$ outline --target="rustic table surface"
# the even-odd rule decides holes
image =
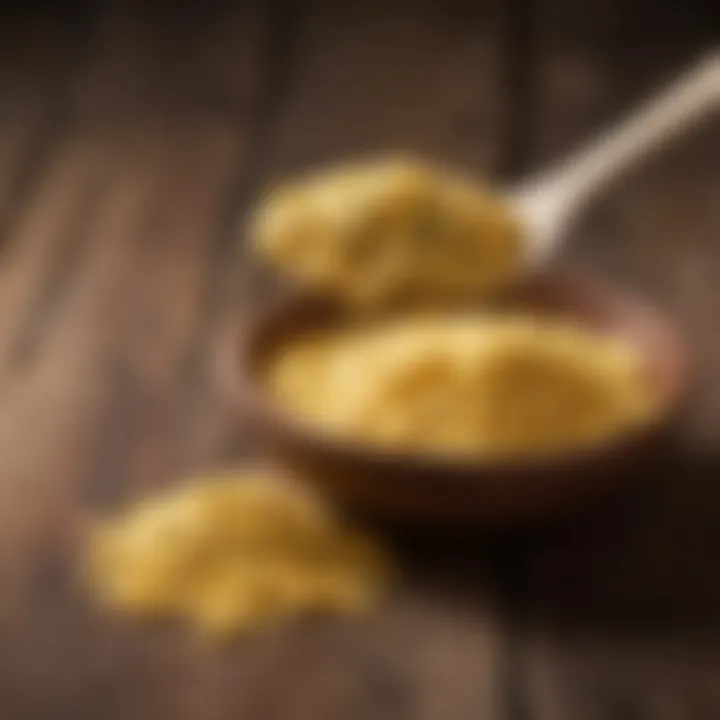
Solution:
[[[459,551],[416,550],[406,586],[378,615],[356,622],[333,620],[304,624],[213,652],[175,630],[151,631],[100,615],[84,595],[75,574],[78,529],[86,517],[188,473],[243,456],[247,450],[226,396],[217,385],[214,364],[223,330],[252,300],[252,273],[238,261],[236,224],[264,182],[309,164],[370,149],[409,148],[508,179],[566,151],[717,40],[717,15],[697,3],[452,0],[217,2],[156,3],[119,1],[27,4],[0,14],[0,718],[11,720],[117,718],[357,720],[386,718],[550,720],[719,718],[720,710],[720,288],[720,144],[715,123],[626,180],[587,217],[573,237],[566,262],[596,269],[646,293],[681,320],[696,350],[700,386],[678,446],[642,498],[550,533],[480,539]]]

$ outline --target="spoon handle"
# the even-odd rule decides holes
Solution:
[[[514,194],[519,210],[528,228],[531,251],[538,261],[550,254],[580,210],[610,182],[644,158],[647,154],[656,149],[709,113],[720,108],[720,52],[714,52],[652,99],[564,161],[521,186]]]

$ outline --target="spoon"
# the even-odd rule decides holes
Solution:
[[[571,225],[591,200],[619,175],[631,169],[648,155],[711,113],[720,109],[720,53],[715,51],[645,104],[566,159],[522,183],[509,193],[509,200],[525,229],[525,245],[528,263],[533,266],[545,264],[556,254]]]
[[[583,209],[614,179],[713,111],[720,109],[720,52],[713,52],[654,98],[564,160],[504,191],[498,191],[487,207],[487,187],[477,186],[482,199],[476,214],[489,213],[494,222],[479,222],[495,229],[488,237],[477,237],[478,244],[488,243],[475,254],[486,262],[476,261],[478,274],[468,281],[466,253],[455,256],[457,278],[463,277],[478,291],[491,290],[548,264],[557,253],[565,237]],[[400,289],[413,273],[413,264],[405,253],[406,233],[397,233],[398,243],[388,242],[384,236],[367,248],[362,244],[368,233],[358,232],[352,223],[338,222],[338,218],[356,218],[367,212],[369,224],[383,226],[386,217],[374,218],[383,196],[388,207],[398,206],[397,194],[414,197],[415,206],[427,200],[413,196],[418,190],[410,179],[415,172],[432,174],[434,168],[411,163],[383,161],[373,169],[378,179],[373,202],[368,203],[367,167],[360,171],[361,182],[340,184],[336,176],[322,176],[319,186],[310,184],[310,201],[305,197],[304,212],[298,212],[299,204],[279,195],[256,216],[263,221],[250,231],[259,241],[251,246],[299,283],[341,295],[360,289],[360,298],[385,301],[388,292]],[[504,252],[508,223],[498,222],[491,214],[501,212],[512,219],[513,236],[519,227],[522,239],[519,255],[508,246]],[[435,261],[434,256],[416,252],[418,247],[428,247],[417,243],[413,247],[421,277]],[[350,166],[349,178],[357,180],[357,167]],[[460,224],[467,230],[468,219],[460,215]],[[342,242],[335,242],[342,233],[350,233]],[[448,294],[461,287],[444,286]],[[330,231],[316,232],[326,223]],[[453,250],[448,249],[448,259],[453,260]],[[302,181],[297,187],[305,193]],[[340,187],[339,197],[332,195]]]

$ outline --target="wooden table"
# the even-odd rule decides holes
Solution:
[[[217,385],[214,364],[222,329],[247,306],[252,275],[239,259],[236,224],[264,182],[310,164],[371,149],[410,148],[502,178],[523,172],[571,148],[717,39],[711,4],[631,2],[400,0],[358,3],[327,0],[241,3],[156,3],[120,1],[23,5],[0,16],[0,715],[5,720],[132,718],[373,720],[486,718],[504,720],[720,718],[720,433],[720,149],[716,124],[659,158],[612,193],[576,231],[566,262],[592,267],[645,292],[681,320],[697,352],[701,386],[676,451],[639,500],[551,533],[478,540],[459,552],[415,550],[407,585],[379,615],[356,622],[329,619],[250,639],[229,650],[216,652],[173,630],[154,632],[98,614],[78,584],[75,571],[78,530],[87,516],[187,474],[246,454],[228,399]]]

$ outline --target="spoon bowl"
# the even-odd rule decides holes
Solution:
[[[352,513],[384,521],[441,525],[480,523],[488,525],[510,525],[543,520],[579,507],[613,488],[636,472],[642,462],[652,457],[676,418],[689,384],[688,361],[684,343],[671,322],[640,299],[596,281],[564,274],[531,279],[494,300],[499,309],[522,309],[558,317],[570,318],[631,343],[642,359],[656,397],[656,410],[651,418],[631,431],[594,446],[550,455],[494,459],[478,457],[447,458],[421,452],[397,451],[335,436],[307,424],[277,406],[264,385],[263,370],[269,357],[294,336],[343,323],[344,312],[328,300],[308,297],[289,297],[258,315],[242,331],[233,333],[223,358],[229,390],[246,425],[272,459],[321,490],[330,499]]]

